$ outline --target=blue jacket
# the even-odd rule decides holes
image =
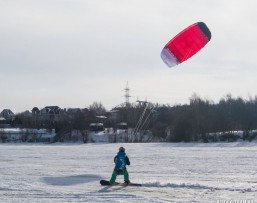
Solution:
[[[129,159],[126,154],[126,153],[121,151],[119,152],[118,152],[116,156],[114,158],[115,166],[115,170],[126,170],[126,165],[130,165],[130,163]]]

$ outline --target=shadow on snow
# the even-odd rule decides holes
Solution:
[[[42,179],[46,184],[51,185],[68,186],[75,185],[79,184],[92,182],[94,181],[98,181],[103,178],[102,177],[97,175],[91,174],[87,174],[83,175],[79,175],[67,176],[53,177],[55,176],[43,177]]]

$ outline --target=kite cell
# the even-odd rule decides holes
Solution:
[[[188,27],[178,34],[166,44],[161,53],[161,57],[164,62],[170,67],[172,67],[181,63],[185,61],[191,57],[195,54],[201,49],[210,41],[211,37],[211,33],[205,23],[201,22],[198,22]]]

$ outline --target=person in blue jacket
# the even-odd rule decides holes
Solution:
[[[119,151],[115,157],[114,158],[115,167],[113,171],[112,176],[110,180],[110,184],[116,183],[115,182],[117,175],[124,175],[124,183],[130,184],[128,183],[130,183],[129,179],[129,175],[127,169],[126,170],[126,165],[130,165],[130,162],[128,157],[125,152],[125,148],[120,146]]]

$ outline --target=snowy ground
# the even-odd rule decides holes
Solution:
[[[146,144],[123,144],[132,164],[128,168],[131,182],[142,183],[144,187],[104,187],[99,185],[99,179],[109,179],[113,168],[113,157],[121,144],[53,144],[49,145],[39,144],[0,144],[0,202],[138,202],[219,202],[227,200],[253,200],[250,202],[257,202],[257,143],[197,144],[189,144],[150,143]],[[118,181],[123,181],[120,176]]]

